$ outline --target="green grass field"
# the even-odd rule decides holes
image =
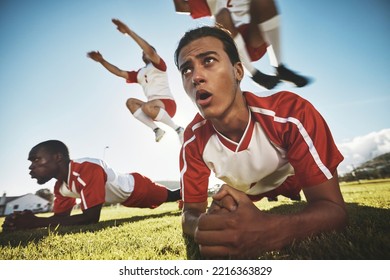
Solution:
[[[100,223],[92,225],[50,228],[21,231],[12,233],[0,233],[0,259],[5,260],[153,260],[170,260],[201,259],[198,251],[192,240],[183,236],[181,230],[181,213],[178,209],[177,203],[167,203],[154,210],[119,207],[115,206],[103,208]],[[390,180],[342,184],[342,190],[349,211],[350,223],[346,230],[340,233],[327,233],[298,242],[282,250],[263,254],[258,258],[263,259],[300,260],[304,259],[325,260],[335,259],[354,260],[363,260],[390,259]],[[294,202],[280,197],[278,202],[261,201],[255,204],[261,209],[271,213],[290,213],[304,208],[305,202]],[[0,218],[1,225],[5,218]]]

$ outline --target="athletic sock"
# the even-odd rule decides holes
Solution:
[[[277,15],[272,18],[264,22],[259,24],[259,27],[263,34],[264,38],[268,44],[267,52],[269,56],[270,60],[270,64],[275,67],[282,63],[281,51],[280,30],[280,17],[281,16]]]
[[[167,199],[166,202],[170,202],[177,201],[181,199],[180,190],[180,189],[175,190],[171,190],[167,189],[168,193]]]
[[[246,48],[245,42],[241,34],[238,33],[235,37],[234,40],[236,44],[240,57],[240,59],[247,71],[249,71],[252,77],[252,80],[256,82],[258,84],[268,89],[271,89],[275,87],[279,81],[279,78],[275,76],[268,75],[263,73],[254,67],[251,60]]]
[[[169,115],[165,110],[166,109],[160,108],[159,112],[155,119],[155,121],[161,122],[169,126],[175,130],[179,128],[179,126],[174,123],[172,119]]]
[[[138,108],[133,114],[134,117],[149,127],[153,130],[154,130],[158,127],[151,118],[146,115],[142,110],[142,108]]]
[[[246,70],[250,72],[251,76],[252,76],[256,73],[257,69],[252,65],[252,62],[249,55],[247,51],[245,42],[241,34],[239,33],[234,37],[234,41],[236,44],[237,48],[240,58],[240,59],[244,66]]]

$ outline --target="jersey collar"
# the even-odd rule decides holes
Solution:
[[[234,152],[239,152],[247,149],[251,140],[253,132],[254,126],[254,120],[252,119],[251,112],[248,106],[249,116],[248,123],[245,130],[243,135],[238,143],[229,139],[216,130],[215,127],[213,127],[215,131],[218,138],[223,145],[229,149]]]

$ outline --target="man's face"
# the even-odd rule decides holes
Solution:
[[[31,161],[31,165],[29,166],[30,172],[31,177],[37,179],[37,183],[41,185],[56,177],[58,173],[58,156],[48,153],[45,149],[41,147],[42,148],[34,148],[30,151],[29,155],[28,160]]]
[[[205,119],[221,119],[234,107],[237,94],[241,94],[239,87],[239,82],[242,78],[243,74],[243,69],[241,63],[236,63],[233,67],[227,54],[223,48],[223,43],[214,37],[208,36],[193,41],[181,49],[178,58],[178,63],[182,78],[184,88],[187,94],[196,105]]]

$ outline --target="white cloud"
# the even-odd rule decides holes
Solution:
[[[359,136],[354,138],[350,141],[345,142],[337,145],[344,157],[345,158],[338,168],[339,174],[350,172],[353,168],[358,166],[363,163],[377,156],[390,152],[390,128],[375,132],[373,132],[363,136]]]

